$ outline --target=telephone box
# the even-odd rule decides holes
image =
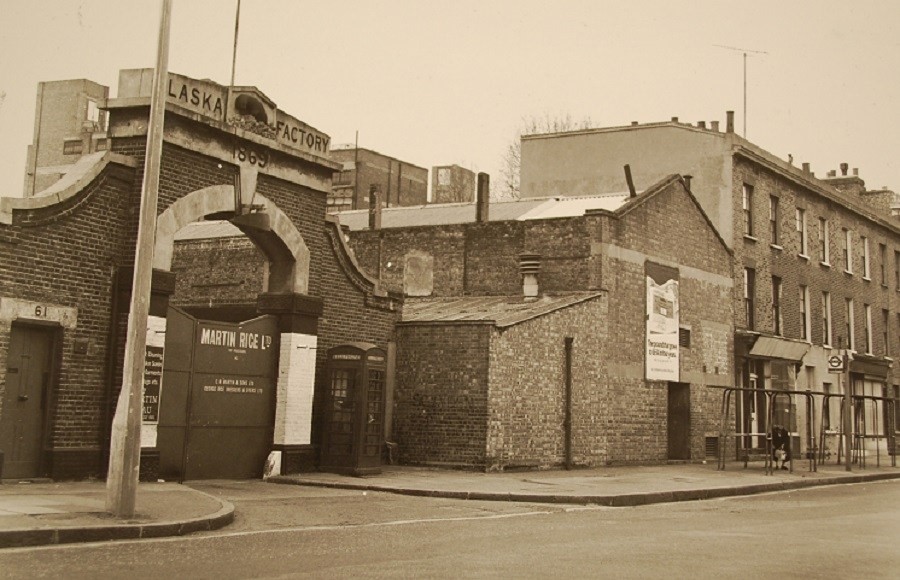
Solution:
[[[386,352],[372,343],[349,343],[328,349],[326,371],[327,387],[323,441],[320,470],[357,475],[377,474],[381,472],[381,458],[384,439],[384,413],[386,366]]]

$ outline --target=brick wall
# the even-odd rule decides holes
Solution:
[[[493,329],[490,362],[490,396],[486,468],[493,469],[560,466],[565,460],[565,337],[573,337],[572,358],[572,457],[574,465],[603,465],[614,451],[608,444],[608,428],[615,420],[609,410],[607,356],[613,347],[607,327],[608,303],[604,295],[505,329]]]
[[[114,270],[126,257],[123,248],[129,238],[128,223],[136,205],[133,184],[135,176],[132,169],[112,163],[84,189],[62,203],[46,208],[14,212],[12,225],[0,225],[0,296],[47,305],[77,307],[77,327],[60,333],[57,357],[59,371],[53,382],[54,387],[47,402],[49,423],[45,447],[51,450],[47,457],[47,474],[55,478],[95,475],[101,470],[100,451],[105,442],[109,377],[107,371],[108,337],[111,315],[111,289]],[[8,321],[0,324],[0,369],[5,369],[10,327]]]
[[[397,366],[399,370],[394,400],[393,430],[402,463],[453,466],[486,467],[486,440],[488,428],[489,353],[492,328],[485,324],[443,324],[423,325],[400,325],[397,330]]]
[[[404,287],[404,257],[414,250],[434,256],[434,296],[517,294],[521,292],[521,278],[519,272],[519,253],[536,253],[541,255],[540,285],[543,291],[552,292],[597,288],[591,255],[591,221],[579,217],[549,220],[492,222],[488,224],[465,224],[430,227],[416,227],[358,231],[350,233],[350,243],[361,267],[372,277],[380,277],[386,288],[401,293]]]

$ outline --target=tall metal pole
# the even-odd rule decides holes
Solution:
[[[843,375],[844,387],[844,400],[842,421],[845,444],[845,453],[846,471],[851,471],[852,453],[852,415],[851,411],[852,399],[852,384],[850,372],[850,358],[847,350],[843,354],[844,371]]]
[[[743,136],[746,140],[747,134],[747,54],[745,51],[743,54]]]
[[[144,170],[133,280],[126,341],[122,388],[120,393],[112,426],[107,484],[106,510],[118,518],[130,518],[134,515],[140,463],[140,441],[143,377],[151,287],[152,267],[165,108],[169,39],[172,0],[162,0],[161,15],[156,67],[154,72]]]
[[[233,50],[232,70],[231,73],[230,87],[234,87],[235,81],[236,59],[238,39],[240,11],[240,0],[237,0],[234,37]]]

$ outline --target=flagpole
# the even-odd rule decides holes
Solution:
[[[107,483],[106,510],[117,517],[129,518],[134,516],[139,475],[143,377],[151,288],[152,268],[166,95],[166,81],[168,74],[168,53],[172,0],[162,0],[156,67],[154,72],[144,170],[141,194],[141,202],[125,351],[122,388],[120,393],[112,426]]]
[[[235,82],[236,60],[239,26],[240,10],[241,1],[237,0],[236,14],[235,19],[235,26],[233,48],[233,54],[230,87],[234,86]]]

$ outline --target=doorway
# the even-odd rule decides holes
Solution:
[[[0,448],[4,453],[3,478],[18,479],[43,476],[42,453],[46,413],[52,374],[52,357],[55,335],[55,328],[12,324],[6,371],[6,386],[3,397],[2,412],[0,416]]]
[[[686,383],[680,383],[668,382],[667,427],[667,460],[687,460],[691,459],[690,444],[691,423],[690,418],[690,385]]]

